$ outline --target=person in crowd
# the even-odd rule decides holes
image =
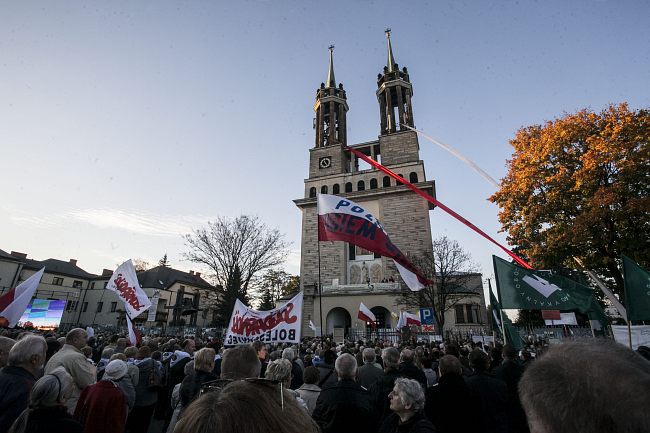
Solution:
[[[128,432],[135,433],[147,433],[152,416],[158,400],[158,390],[151,385],[155,380],[156,375],[162,375],[162,366],[151,358],[151,349],[147,346],[142,346],[136,353],[133,365],[138,371],[138,380],[135,387],[135,400],[133,408],[129,414],[126,426]]]
[[[85,388],[81,393],[73,416],[82,424],[84,433],[121,433],[125,431],[127,415],[127,403],[124,395],[117,383],[127,375],[128,368],[124,361],[117,359],[110,362],[106,367],[102,380]]]
[[[17,341],[12,347],[7,357],[7,365],[0,370],[0,433],[6,433],[16,418],[28,407],[30,392],[37,379],[41,374],[46,358],[47,345],[44,338],[39,336],[28,335]]]
[[[128,346],[123,352],[124,354],[127,359],[127,364],[133,364],[133,363],[138,352],[138,348],[134,346]]]
[[[650,422],[650,362],[622,345],[602,339],[576,340],[553,346],[527,367],[519,383],[519,393],[528,421],[531,433],[591,433],[650,432]]]
[[[9,352],[15,343],[15,340],[4,336],[0,336],[0,368],[4,368],[7,364],[7,360]]]
[[[261,364],[255,350],[249,345],[244,345],[231,348],[224,350],[221,368],[221,379],[237,380],[242,379],[259,377],[259,373],[261,368]]]
[[[363,365],[358,368],[358,380],[359,384],[367,389],[370,389],[371,385],[375,383],[383,374],[381,367],[375,363],[376,356],[374,348],[365,348],[362,352]]]
[[[480,417],[482,426],[481,431],[488,433],[495,433],[508,432],[508,394],[506,382],[496,378],[487,371],[489,367],[489,358],[483,351],[477,350],[473,350],[469,357],[470,365],[475,373],[466,379],[467,386],[479,398]]]
[[[415,352],[412,350],[407,348],[403,349],[400,355],[400,361],[398,371],[401,376],[417,380],[421,384],[424,390],[427,386],[427,380],[426,376],[422,370],[415,365]]]
[[[426,390],[425,408],[424,413],[433,424],[437,433],[476,433],[479,429],[479,424],[476,416],[468,412],[467,408],[477,408],[479,403],[477,399],[467,386],[463,377],[463,368],[458,358],[452,355],[445,355],[439,359],[439,376],[438,383]]]
[[[110,359],[114,353],[114,349],[110,347],[105,347],[102,351],[99,361],[96,366],[97,372],[97,380],[101,380],[104,373],[105,366],[110,362]]]
[[[497,345],[491,349],[490,352],[490,359],[488,371],[492,371],[496,369],[501,363],[503,359],[502,354],[503,347],[501,345]]]
[[[172,416],[167,429],[167,433],[173,433],[179,416],[183,408],[181,404],[180,397],[180,389],[182,382],[181,384],[177,384],[174,388],[171,399]],[[194,359],[185,365],[185,378],[195,375],[194,363]]]
[[[530,351],[525,348],[521,350],[520,355],[520,359],[519,357],[520,364],[525,371],[526,368],[530,363],[533,359],[533,358]]]
[[[135,405],[136,393],[136,388],[133,383],[133,379],[131,376],[131,368],[135,366],[127,365],[127,375],[123,378],[116,382],[121,391],[123,392],[126,399],[127,403],[128,412],[130,413]],[[115,353],[110,358],[109,362],[117,359],[126,362],[126,356],[122,353]],[[137,366],[136,369],[135,376],[137,380],[139,377],[139,373],[137,370]]]
[[[185,364],[192,359],[196,348],[195,341],[191,339],[185,339],[180,350],[175,350],[170,359],[169,368],[169,374],[168,385],[170,388],[170,392],[177,383],[181,383],[184,377],[183,374]]]
[[[505,382],[508,390],[508,405],[507,416],[509,424],[509,433],[527,433],[529,432],[526,418],[518,394],[518,385],[524,370],[518,360],[517,352],[512,345],[506,344],[503,348],[503,355],[504,359],[501,365],[494,370],[494,375]]]
[[[438,378],[437,374],[433,368],[433,358],[427,355],[422,358],[423,374],[424,372],[427,382],[427,387],[430,387],[436,384]]]
[[[351,354],[343,353],[335,360],[335,367],[339,382],[332,386],[324,388],[318,398],[312,415],[317,424],[321,427],[322,433],[355,433],[374,432],[376,428],[376,421],[371,403],[369,392],[355,381],[357,372],[357,361]]]
[[[85,330],[80,328],[75,328],[68,332],[65,338],[65,343],[61,349],[50,358],[45,367],[45,373],[49,373],[59,367],[63,367],[72,378],[75,383],[76,387],[67,402],[67,406],[69,413],[73,413],[82,390],[88,386],[96,383],[96,368],[88,362],[81,350],[87,344],[87,334]]]
[[[181,407],[187,407],[198,395],[201,387],[204,383],[220,379],[212,373],[214,367],[215,357],[215,351],[210,348],[203,348],[196,352],[194,358],[194,374],[185,377],[181,384],[179,393],[180,397]]]
[[[114,349],[114,353],[124,353],[127,347],[128,341],[129,343],[128,339],[124,338],[118,338]]]
[[[298,401],[305,411],[309,411],[307,405],[296,390],[292,390],[289,386],[292,380],[292,373],[293,365],[287,358],[282,358],[269,363],[265,374],[265,378],[282,384],[283,389],[288,387],[288,394]]]
[[[326,349],[321,351],[320,358],[320,362],[318,366],[319,373],[320,379],[318,385],[321,389],[331,386],[337,383],[337,379],[335,370],[334,365],[336,358],[336,354],[334,350],[330,349]]]
[[[313,412],[319,395],[320,395],[321,389],[317,384],[320,378],[318,369],[312,365],[305,368],[303,375],[303,385],[300,386],[297,391],[300,396],[305,403],[310,416]]]
[[[299,405],[297,401],[289,396],[286,389],[281,390],[279,385],[269,381],[262,381],[258,380],[253,381],[245,380],[237,380],[226,386],[219,392],[208,392],[201,396],[189,405],[182,413],[173,433],[236,433],[245,432],[268,433],[319,433],[319,429],[315,422]]]
[[[268,363],[267,359],[268,351],[267,345],[262,341],[256,340],[251,343],[252,347],[254,348],[261,363],[260,377],[264,377],[266,369]]]
[[[63,368],[59,367],[36,381],[31,392],[29,403],[29,407],[25,409],[10,428],[9,433],[83,433],[82,425],[69,414],[65,405],[67,399],[72,393],[74,386],[73,379]]]
[[[291,382],[289,388],[293,390],[297,389],[302,385],[303,381],[303,369],[301,365],[297,362],[297,353],[291,348],[285,348],[282,353],[282,358],[286,359],[290,362],[292,367],[291,374]]]
[[[463,365],[460,355],[459,347],[454,343],[449,343],[444,345],[444,351],[445,355],[451,355],[455,357],[461,361],[461,365],[463,370],[463,376],[468,377],[473,373],[469,365]]]
[[[382,352],[382,356],[384,368],[384,373],[369,389],[373,406],[377,412],[378,421],[381,423],[390,415],[390,402],[388,399],[388,395],[393,389],[395,381],[400,375],[398,371],[400,353],[395,347],[387,347]]]
[[[56,338],[52,337],[48,337],[46,338],[47,350],[47,358],[46,362],[57,352],[60,350],[61,346]]]
[[[386,418],[379,430],[380,433],[432,433],[435,431],[432,424],[423,413],[423,409],[425,404],[425,395],[421,385],[417,380],[405,378],[398,378],[395,382],[394,388],[389,394],[390,404],[390,408],[393,414]]]

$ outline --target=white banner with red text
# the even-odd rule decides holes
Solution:
[[[126,313],[133,319],[151,307],[151,302],[146,294],[141,287],[138,281],[135,269],[130,259],[120,265],[114,272],[107,284],[106,288],[116,293],[120,299],[124,302]]]
[[[230,346],[248,344],[254,341],[261,341],[265,343],[299,343],[301,336],[303,293],[302,291],[281,307],[267,311],[257,311],[245,306],[240,300],[236,301],[223,345]]]

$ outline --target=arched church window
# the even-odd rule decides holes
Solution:
[[[334,184],[333,187],[332,193],[334,194],[338,194],[340,193],[340,189],[339,184]]]
[[[413,172],[412,171],[409,175],[409,181],[412,183],[417,183],[418,181],[418,177],[417,173]]]
[[[390,177],[388,176],[384,176],[382,181],[383,187],[390,187]]]
[[[352,192],[352,184],[351,182],[347,182],[345,185],[345,192]]]
[[[311,187],[309,193],[309,197],[312,198],[316,197],[316,189],[315,187]]]
[[[359,191],[364,191],[365,189],[365,182],[362,180],[358,182],[357,189]]]
[[[370,189],[377,189],[378,187],[378,183],[376,179],[374,178],[373,177],[370,181]]]
[[[327,185],[323,185],[321,188],[321,194],[328,194],[328,189]]]

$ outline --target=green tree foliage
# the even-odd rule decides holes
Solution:
[[[282,270],[269,269],[265,272],[260,279],[260,290],[258,296],[260,310],[269,310],[274,308],[278,299],[295,295],[299,291],[300,285],[300,281],[298,276],[293,276]]]
[[[620,254],[626,254],[645,266],[650,265],[650,161],[650,112],[646,110],[631,111],[626,104],[611,106],[599,113],[585,109],[539,125],[522,128],[510,142],[515,151],[508,163],[508,172],[499,189],[490,199],[500,207],[499,219],[517,253],[528,257],[535,268],[575,268],[573,257],[578,257],[591,269],[610,280],[613,291],[623,298],[623,282],[620,264]]]

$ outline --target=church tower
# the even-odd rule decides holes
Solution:
[[[317,193],[332,194],[348,198],[358,203],[379,219],[395,245],[405,254],[415,256],[431,250],[432,240],[429,215],[429,203],[402,185],[375,169],[364,164],[354,155],[344,149],[345,144],[380,162],[435,197],[435,183],[426,179],[424,165],[420,159],[417,134],[400,125],[413,126],[412,88],[406,67],[400,72],[394,60],[389,31],[387,31],[388,61],[377,81],[378,89],[376,93],[380,108],[380,135],[377,139],[357,144],[347,144],[346,117],[348,109],[346,94],[341,84],[337,85],[334,77],[333,47],[330,47],[327,81],[321,84],[316,93],[314,128],[315,132],[314,146],[310,149],[309,176],[305,181],[304,197],[293,201],[302,212],[301,267],[301,287],[304,291],[303,316],[303,335],[315,335],[308,325],[310,320],[325,333],[331,333],[334,328],[357,329],[365,325],[356,319],[360,301],[368,306],[377,316],[380,327],[390,328],[395,326],[395,320],[390,313],[400,311],[395,299],[402,290],[408,290],[401,279],[393,261],[353,245],[341,242],[318,242],[317,205]],[[322,293],[322,321],[318,296],[319,274]]]

